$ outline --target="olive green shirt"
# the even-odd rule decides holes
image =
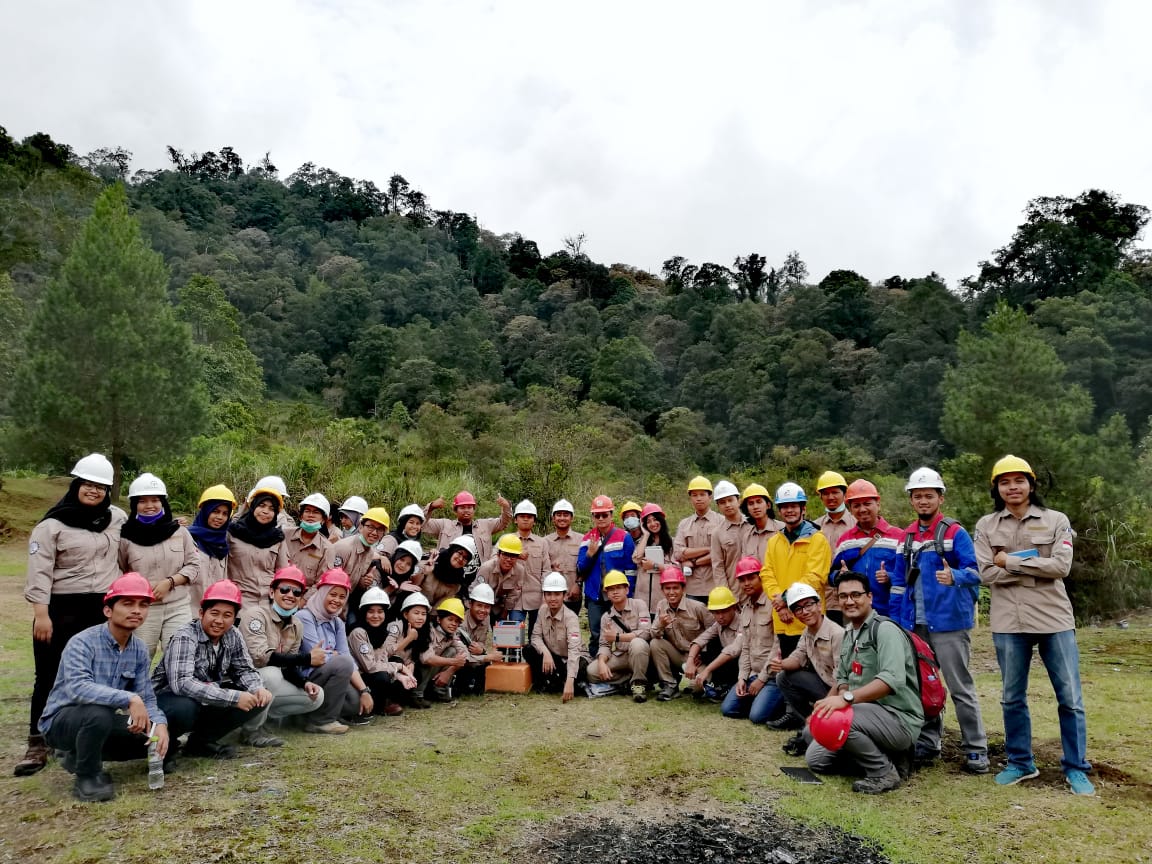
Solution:
[[[875,701],[896,713],[909,730],[914,740],[918,737],[924,722],[924,715],[919,693],[916,660],[907,638],[893,621],[880,621],[874,610],[857,630],[846,626],[836,676],[838,684],[846,684],[849,690],[855,690],[877,679],[884,681],[893,691]],[[853,663],[858,663],[859,672],[853,670]]]

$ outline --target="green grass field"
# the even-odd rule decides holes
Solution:
[[[1041,779],[1006,790],[945,763],[919,774],[897,792],[875,798],[853,794],[848,779],[830,778],[821,786],[799,786],[780,774],[779,766],[803,764],[778,750],[786,735],[721,718],[716,707],[687,700],[639,705],[623,699],[578,700],[564,707],[557,697],[488,696],[385,719],[336,739],[287,732],[288,745],[276,751],[242,749],[242,758],[229,762],[186,760],[159,793],[147,790],[143,763],[110,765],[120,796],[108,805],[81,805],[70,797],[71,778],[54,763],[33,778],[13,778],[9,769],[23,751],[32,674],[29,609],[23,600],[24,534],[62,487],[54,481],[7,479],[0,495],[0,518],[13,528],[9,543],[0,547],[0,770],[0,861],[77,862],[339,861],[498,861],[522,859],[528,845],[559,817],[645,819],[691,811],[723,815],[760,807],[813,824],[834,825],[873,839],[895,860],[918,862],[1152,862],[1152,774],[1151,721],[1152,618],[1136,615],[1129,626],[1081,630],[1082,669],[1088,712],[1089,754],[1097,769],[1098,798],[1076,799],[1064,790],[1058,769],[1059,745],[1055,705],[1041,666],[1034,669],[1032,707]],[[996,743],[1002,744],[998,678],[988,631],[978,631],[976,665],[985,718]]]

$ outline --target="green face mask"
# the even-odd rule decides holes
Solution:
[[[364,547],[368,547],[374,545],[362,535],[364,534],[357,534],[358,538]]]
[[[303,521],[299,523],[301,530],[307,533],[317,533],[322,526],[322,522],[305,522]]]

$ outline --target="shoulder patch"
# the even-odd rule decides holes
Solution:
[[[360,645],[359,649],[359,653],[363,655],[367,655],[371,653],[371,648],[369,643],[365,642]]]
[[[338,567],[342,566],[344,562],[343,556],[335,556],[333,560],[333,566]]]
[[[38,541],[31,541],[29,545],[29,554],[34,555],[38,553],[40,547]]]
[[[248,623],[248,630],[253,633],[259,633],[262,631],[263,627],[262,621],[258,618],[253,618]]]

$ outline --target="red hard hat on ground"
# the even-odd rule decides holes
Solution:
[[[216,602],[227,602],[236,606],[238,611],[242,604],[242,595],[238,586],[230,580],[224,579],[208,587],[200,604],[202,609]]]
[[[641,512],[641,519],[646,520],[650,515],[657,514],[664,516],[665,514],[662,508],[657,504],[649,502],[644,505],[644,506]]]
[[[136,572],[127,572],[113,582],[104,597],[105,606],[112,600],[119,598],[133,598],[146,599],[154,602],[155,598],[150,584],[145,577]]]
[[[735,571],[736,578],[749,573],[760,573],[762,569],[762,562],[757,558],[753,556],[743,556],[737,563]]]
[[[285,581],[294,583],[298,585],[302,588],[307,588],[306,578],[304,574],[299,568],[294,565],[289,565],[275,572],[272,581],[273,586],[278,582]]]
[[[848,486],[845,496],[845,501],[873,498],[879,499],[880,495],[876,486],[872,483],[864,479],[857,479]]]
[[[453,509],[462,506],[476,506],[477,503],[475,497],[468,490],[462,490],[457,494],[453,500]]]
[[[841,749],[846,741],[852,724],[853,712],[852,705],[843,709],[832,712],[824,717],[818,717],[814,712],[809,718],[809,728],[814,739],[822,746],[831,751],[837,751]]]
[[[675,583],[686,584],[686,580],[681,567],[675,565],[671,565],[663,568],[660,575],[659,582],[660,585]]]
[[[318,589],[326,585],[330,585],[336,587],[343,587],[346,591],[351,591],[351,580],[349,575],[343,568],[335,567],[324,572],[317,582],[315,587]]]
[[[615,506],[611,498],[605,495],[599,495],[594,498],[591,504],[590,512],[594,513],[601,512],[614,512]]]

